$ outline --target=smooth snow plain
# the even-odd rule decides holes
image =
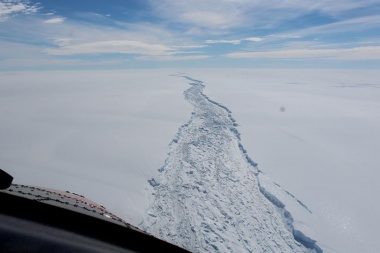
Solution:
[[[282,201],[293,216],[295,227],[317,242],[324,252],[377,252],[378,228],[380,224],[380,206],[377,195],[380,191],[378,166],[380,150],[380,74],[375,71],[355,70],[322,70],[208,69],[198,70],[190,69],[184,71],[184,75],[203,81],[206,89],[202,92],[213,100],[227,107],[238,124],[242,144],[262,172],[260,180],[264,187]],[[124,71],[14,72],[0,73],[0,167],[13,175],[16,183],[37,185],[80,193],[100,204],[132,224],[139,226],[143,221],[151,188],[147,181],[152,178],[159,179],[159,169],[164,165],[169,145],[178,132],[179,127],[189,121],[193,108],[184,98],[183,92],[189,88],[189,80],[175,75],[179,70],[126,70]],[[288,191],[312,212],[308,212],[299,204],[294,204],[294,198],[283,190]]]
[[[170,76],[171,71],[147,71],[132,70],[126,71],[17,72],[0,74],[0,167],[14,176],[14,183],[34,185],[79,193],[96,202],[133,224],[140,223],[148,204],[146,199],[145,188],[149,186],[147,180],[156,174],[166,158],[168,145],[182,123],[186,122],[191,112],[191,107],[183,98],[183,92],[188,86],[187,82]]]

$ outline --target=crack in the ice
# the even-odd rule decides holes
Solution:
[[[228,108],[210,99],[202,92],[205,86],[202,81],[193,79],[187,76],[181,76],[190,81],[191,87],[184,92],[185,98],[195,107],[190,119],[186,124],[182,125],[170,145],[170,150],[164,166],[159,169],[161,173],[159,184],[154,178],[150,179],[149,183],[153,186],[150,205],[144,225],[147,232],[195,252],[320,252],[314,241],[293,228],[293,219],[283,203],[261,186],[258,176],[261,172],[255,162],[248,155],[240,141],[240,134],[236,128],[237,124]]]

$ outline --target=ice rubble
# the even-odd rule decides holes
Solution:
[[[170,145],[169,155],[160,171],[160,180],[151,179],[152,192],[150,198],[150,204],[143,227],[148,232],[158,237],[183,247],[193,252],[322,252],[313,239],[309,238],[300,231],[294,229],[292,216],[285,208],[284,204],[260,184],[260,172],[256,163],[251,160],[240,142],[240,137],[236,127],[237,125],[228,108],[211,100],[202,93],[204,86],[203,82],[184,76],[190,83],[191,87],[184,93],[187,101],[193,105],[194,109],[190,121],[182,126]],[[266,177],[265,185],[271,185]]]

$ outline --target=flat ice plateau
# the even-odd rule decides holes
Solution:
[[[158,174],[157,168],[161,167],[166,159],[168,145],[182,123],[187,121],[191,112],[191,106],[183,98],[183,91],[188,88],[188,83],[169,76],[174,71],[159,71],[131,70],[129,71],[86,71],[9,72],[0,74],[0,167],[13,175],[15,183],[36,185],[79,193],[104,206],[133,224],[140,223],[147,205],[145,190],[149,178]]]
[[[180,70],[75,71],[37,72],[0,72],[0,167],[13,175],[16,183],[35,185],[80,193],[100,204],[132,224],[144,228],[158,236],[199,252],[205,251],[224,252],[306,252],[316,243],[326,253],[377,252],[380,222],[379,182],[380,126],[380,75],[379,71],[345,70],[188,69],[178,76],[172,76]],[[166,205],[166,212],[158,212]]]

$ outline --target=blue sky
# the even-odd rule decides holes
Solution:
[[[90,69],[156,68],[253,67],[371,68],[380,68],[380,0],[202,0],[50,0],[30,1],[0,0],[0,70]]]

